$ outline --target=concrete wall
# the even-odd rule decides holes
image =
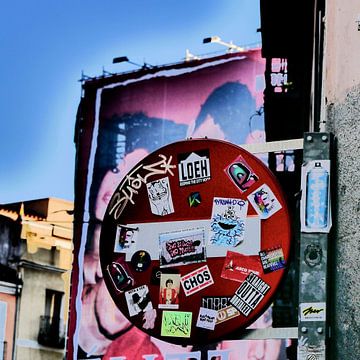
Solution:
[[[330,342],[334,345],[334,359],[358,360],[360,356],[360,283],[359,279],[360,249],[360,189],[359,185],[360,175],[360,84],[347,93],[345,99],[328,107],[328,130],[335,134],[337,143],[336,168],[337,173],[336,194],[333,199],[335,211],[332,217],[335,221],[334,232],[334,261],[332,281],[333,290],[332,295],[333,301],[333,325],[332,330],[334,341]]]
[[[331,309],[332,323],[331,359],[359,360],[360,356],[360,283],[359,279],[360,239],[360,189],[359,185],[360,175],[360,32],[356,21],[360,15],[360,4],[358,0],[331,0],[326,2],[326,37],[324,83],[325,109],[327,122],[326,129],[334,133],[337,145],[336,158],[336,193],[333,200],[335,210],[333,215],[334,225],[333,243],[334,259],[332,266],[333,273],[331,279],[333,305]]]

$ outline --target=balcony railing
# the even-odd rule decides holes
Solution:
[[[65,345],[65,336],[64,323],[62,319],[54,317],[46,316],[40,316],[40,326],[38,336],[38,343],[45,346],[63,349]]]

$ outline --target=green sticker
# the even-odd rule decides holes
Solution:
[[[162,323],[161,330],[161,336],[182,337],[189,338],[191,332],[192,312],[170,311],[163,311]]]

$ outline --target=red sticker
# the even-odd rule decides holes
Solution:
[[[251,272],[259,275],[262,270],[261,263],[258,256],[246,256],[242,254],[235,252],[231,251],[227,251],[227,253],[222,270],[221,277],[227,279],[236,281],[243,282],[245,279]]]

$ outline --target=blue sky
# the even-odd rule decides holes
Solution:
[[[81,73],[91,76],[101,76],[104,69],[111,72],[135,70],[135,66],[128,63],[112,64],[113,57],[126,55],[134,63],[159,65],[181,61],[185,56],[186,49],[197,55],[226,50],[223,46],[216,44],[203,44],[201,39],[218,34],[226,42],[232,41],[238,45],[249,45],[261,42],[261,35],[256,31],[260,26],[259,0],[181,0],[102,0],[64,0],[60,1],[40,0],[31,1],[15,0],[2,5],[0,28],[0,67],[1,71],[0,104],[1,117],[0,124],[0,204],[49,197],[54,197],[73,200],[73,183],[75,163],[75,147],[73,141],[75,117],[81,94]]]

